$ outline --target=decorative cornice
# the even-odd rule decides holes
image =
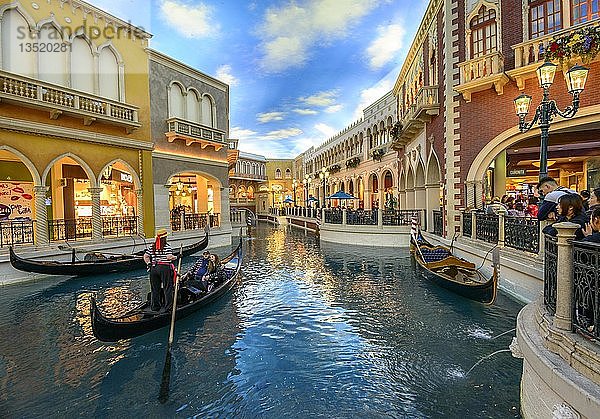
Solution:
[[[185,156],[162,152],[155,150],[151,153],[153,158],[158,158],[191,163],[205,164],[220,167],[227,169],[228,165],[227,161],[218,161],[206,159],[195,157]]]
[[[147,48],[148,55],[150,60],[165,66],[173,70],[181,73],[187,76],[200,81],[225,92],[229,92],[229,85],[190,66],[155,50]]]
[[[0,116],[0,129],[32,135],[72,140],[91,143],[146,150],[153,150],[153,145],[151,142],[131,139],[95,132],[81,130],[59,126]]]

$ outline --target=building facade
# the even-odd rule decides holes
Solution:
[[[150,108],[147,47],[150,34],[84,2],[51,0],[37,3],[14,1],[0,5],[0,82],[0,177],[2,181],[2,221],[30,223],[31,239],[20,242],[42,245],[49,241],[88,238],[96,240],[126,234],[153,234],[151,141],[150,134]]]
[[[155,147],[152,153],[153,169],[154,210],[157,228],[166,228],[170,230],[183,230],[201,228],[208,222],[213,226],[231,230],[228,173],[229,169],[228,154],[230,144],[228,140],[229,126],[229,86],[224,83],[154,50],[150,50],[150,95],[152,106],[152,139]]]
[[[267,160],[264,156],[254,154],[240,151],[239,156],[235,165],[229,172],[229,197],[232,208],[246,208],[256,213],[258,192],[262,185],[267,185],[267,168],[266,164]],[[261,211],[265,212],[268,207],[264,201],[261,206]]]

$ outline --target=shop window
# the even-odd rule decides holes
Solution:
[[[592,20],[597,18],[600,16],[599,11],[599,5],[598,7],[599,0],[571,0],[571,8],[572,24],[574,25]]]
[[[536,1],[531,1],[529,13],[531,38],[535,38],[541,36],[554,32],[562,28],[561,0],[538,0]]]
[[[496,20],[496,13],[494,9],[490,9],[482,5],[477,15],[470,21],[471,37],[471,58],[476,58],[487,54],[496,51],[497,47]]]

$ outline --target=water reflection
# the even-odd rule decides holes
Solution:
[[[253,240],[247,240],[242,280],[233,293],[196,314],[177,323],[170,402],[162,406],[156,401],[168,331],[162,329],[132,340],[109,344],[98,342],[91,334],[89,319],[89,296],[95,294],[105,312],[118,313],[138,303],[149,291],[145,272],[72,281],[63,279],[8,289],[0,298],[0,334],[14,338],[0,341],[0,407],[10,416],[48,416],[48,412],[57,412],[56,416],[118,417],[122,416],[243,417],[323,416],[328,417],[462,417],[505,417],[518,415],[518,390],[521,362],[503,353],[487,359],[466,378],[464,373],[481,358],[508,345],[513,334],[492,338],[513,327],[519,305],[501,296],[495,306],[485,307],[449,293],[415,276],[408,249],[373,249],[321,243],[313,235],[262,227],[253,230]],[[222,255],[229,253],[229,248],[217,250]]]

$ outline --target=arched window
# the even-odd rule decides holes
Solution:
[[[21,13],[15,9],[10,9],[3,14],[0,22],[2,26],[1,30],[2,52],[2,66],[4,70],[30,77],[34,77],[34,52],[21,51],[18,45],[22,44],[24,45],[35,42],[31,36],[30,27],[27,21]]]
[[[275,179],[282,179],[282,173],[281,169],[277,168],[275,171]]]
[[[292,178],[292,174],[290,169],[288,167],[285,172],[285,177],[286,179],[290,179]]]
[[[200,99],[196,91],[192,90],[188,90],[187,99],[187,120],[200,123],[201,122],[200,117]]]
[[[211,98],[207,95],[202,96],[202,103],[201,107],[202,115],[202,119],[201,123],[206,126],[213,127],[214,116],[213,113],[213,104]]]
[[[99,95],[105,97],[118,101],[120,99],[119,90],[119,66],[117,57],[110,47],[105,47],[100,51],[99,58]]]
[[[68,50],[54,49],[45,49],[39,53],[39,79],[66,87],[68,75],[66,55]],[[39,44],[43,44],[47,45],[59,42],[62,46],[63,41],[59,30],[53,24],[47,23],[42,26],[39,33]]]
[[[471,37],[471,58],[476,58],[487,54],[496,51],[497,47],[496,24],[496,13],[494,9],[488,8],[481,6],[477,15],[470,21]]]
[[[82,36],[78,36],[73,39],[71,50],[71,87],[74,89],[90,93],[94,93],[94,77],[95,73],[94,68],[94,60],[91,48],[87,41]]]
[[[169,98],[169,117],[175,117],[185,119],[184,92],[182,87],[177,83],[172,83],[170,87]]]

